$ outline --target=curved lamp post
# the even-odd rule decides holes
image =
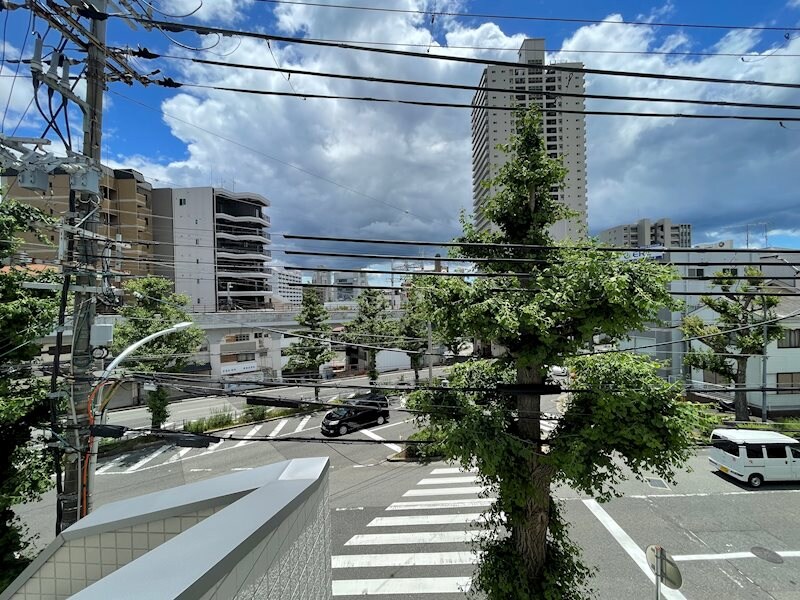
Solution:
[[[91,401],[90,409],[96,424],[103,424],[106,416],[106,407],[103,402],[103,396],[104,386],[115,370],[125,359],[142,346],[153,340],[191,327],[194,322],[180,322],[170,327],[151,334],[132,344],[119,353],[103,372],[98,382],[90,395]],[[92,496],[99,443],[99,437],[93,437],[90,449],[89,463],[86,475],[86,487],[84,516],[90,512],[93,505]]]

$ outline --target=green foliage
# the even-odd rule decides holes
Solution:
[[[414,371],[415,383],[419,383],[419,371],[423,366],[427,357],[422,353],[427,347],[427,319],[423,309],[421,294],[416,290],[413,278],[407,290],[407,299],[404,309],[404,313],[398,325],[398,333],[401,348],[408,352],[411,366]]]
[[[318,375],[320,366],[332,359],[334,355],[330,348],[330,344],[318,339],[298,338],[285,352],[289,359],[287,366],[288,370],[310,371]],[[303,329],[299,330],[300,334],[315,338],[329,338],[331,329],[326,322],[329,318],[329,314],[324,305],[320,291],[314,288],[304,288],[301,309],[296,319]]]
[[[575,365],[593,393],[575,396],[558,428],[542,441],[540,397],[535,391],[511,393],[462,391],[470,386],[494,389],[501,383],[513,383],[535,389],[546,378],[546,365],[559,364],[583,351],[598,334],[613,342],[645,327],[663,307],[675,308],[666,285],[677,276],[671,268],[648,260],[627,261],[618,253],[601,251],[594,242],[581,242],[581,250],[554,243],[547,228],[571,213],[550,195],[553,188],[561,185],[566,171],[560,161],[549,158],[539,133],[540,117],[533,111],[517,115],[517,133],[504,148],[509,160],[489,186],[497,193],[485,204],[484,213],[497,227],[481,233],[462,215],[463,235],[457,240],[466,244],[488,242],[496,246],[464,246],[457,252],[460,257],[489,259],[479,264],[482,270],[496,274],[525,273],[466,281],[458,278],[420,277],[421,312],[431,320],[438,335],[445,338],[474,337],[499,344],[507,350],[502,360],[468,362],[452,367],[449,391],[414,391],[409,405],[425,412],[419,420],[441,442],[428,449],[467,467],[477,466],[481,482],[498,497],[487,517],[490,535],[482,545],[483,555],[474,586],[491,600],[568,599],[586,598],[589,571],[581,562],[577,547],[570,541],[550,491],[551,484],[564,480],[578,489],[599,491],[602,498],[612,494],[622,475],[607,458],[614,455],[638,474],[650,467],[670,478],[686,456],[694,415],[656,375],[657,366],[643,358],[621,358],[615,354],[592,356]],[[614,395],[596,390],[615,388],[614,381],[631,392]],[[622,428],[614,415],[626,415],[631,424]],[[520,244],[545,246],[538,248],[513,247]],[[622,367],[627,379],[613,371]],[[532,262],[521,263],[508,260],[524,258]]]
[[[615,486],[623,480],[625,468],[637,479],[644,480],[645,472],[654,473],[666,481],[674,482],[675,473],[691,455],[693,441],[692,432],[702,424],[695,406],[681,400],[681,389],[658,376],[659,364],[645,356],[619,353],[575,357],[568,362],[573,379],[572,387],[577,390],[571,394],[568,410],[553,434],[549,458],[557,469],[557,481],[565,483],[577,490],[603,500],[610,500]]]
[[[233,412],[225,409],[213,409],[208,417],[198,419],[188,422],[184,422],[183,430],[192,433],[201,433],[212,430],[225,428],[235,424],[236,420]]]
[[[154,429],[160,429],[163,424],[169,417],[169,411],[168,407],[169,401],[169,395],[166,389],[160,386],[148,392],[146,403],[147,408],[151,415],[151,427]]]
[[[379,289],[364,289],[359,295],[357,300],[358,310],[356,317],[347,325],[346,340],[352,343],[380,346],[381,336],[396,335],[396,324],[390,320],[388,312],[389,306],[387,298]],[[376,351],[372,349],[366,349],[368,366],[367,370],[370,381],[377,381],[378,375],[376,365]]]
[[[255,405],[247,405],[239,420],[240,423],[250,423],[267,419],[270,414],[270,407]]]
[[[23,231],[35,234],[42,243],[49,244],[49,239],[41,231],[41,226],[55,223],[55,219],[47,215],[37,208],[10,198],[0,203],[0,259],[5,259],[14,254],[24,240],[16,236],[18,232]]]
[[[777,318],[775,310],[780,301],[779,297],[767,294],[759,295],[743,295],[763,290],[762,280],[757,278],[763,273],[754,267],[746,267],[745,276],[750,278],[739,282],[732,279],[723,272],[716,273],[712,283],[725,292],[725,296],[701,296],[701,304],[712,310],[718,315],[715,323],[706,323],[698,316],[692,314],[683,320],[681,330],[686,337],[703,337],[699,341],[705,348],[691,348],[683,357],[686,366],[710,371],[742,387],[746,382],[747,365],[751,355],[762,354],[765,346],[764,327],[758,324]],[[738,390],[735,394],[735,405],[736,419],[743,422],[749,419],[746,392]],[[767,324],[766,344],[779,339],[783,336],[783,329],[778,323]]]
[[[185,295],[173,293],[173,283],[164,278],[151,276],[125,282],[124,287],[127,303],[117,311],[125,320],[115,325],[112,350],[116,355],[132,344],[150,335],[166,329],[178,323],[192,320],[188,311],[189,298]],[[157,338],[141,347],[127,359],[125,366],[139,371],[154,372],[181,372],[189,363],[191,358],[199,349],[204,339],[204,332],[194,325],[186,329]],[[166,392],[160,389],[148,393],[147,406],[151,413],[152,427],[158,427],[169,418],[168,399]]]
[[[49,422],[48,385],[32,371],[29,362],[40,354],[41,346],[35,341],[52,331],[57,313],[57,304],[54,292],[22,288],[27,281],[53,281],[52,274],[38,275],[18,268],[0,274],[0,359],[0,590],[6,587],[30,561],[26,549],[30,541],[13,511],[13,505],[38,500],[51,486],[52,465],[42,446],[32,440],[32,432]],[[6,258],[14,252],[20,240],[16,236],[17,231],[36,231],[36,226],[49,220],[38,209],[10,200],[0,203],[0,258]]]

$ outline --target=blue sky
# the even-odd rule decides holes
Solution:
[[[348,236],[442,240],[458,234],[458,210],[471,208],[470,111],[239,95],[209,90],[131,86],[111,82],[106,99],[103,158],[110,164],[138,168],[157,185],[222,185],[259,192],[272,200],[273,230]],[[768,123],[660,121],[614,117],[587,118],[589,219],[591,231],[641,218],[667,217],[694,225],[696,242],[731,238],[743,246],[749,224],[751,245],[761,245],[765,222],[770,244],[800,247],[800,205],[797,200],[800,123],[783,127]],[[780,56],[800,53],[800,39],[785,40],[782,32],[751,32],[484,19],[430,18],[238,0],[206,0],[203,9],[187,21],[296,36],[410,44],[465,45],[508,49],[449,52],[511,61],[523,37],[545,37],[555,60],[581,60],[590,67],[746,79],[800,82],[800,58]],[[800,0],[749,2],[538,2],[431,0],[345,0],[352,4],[446,11],[554,17],[797,27],[800,17]],[[142,45],[159,54],[314,70],[474,84],[481,73],[477,66],[376,56],[272,43],[273,59],[263,42],[224,38],[211,52],[195,52],[177,46],[159,32],[132,31],[113,18],[108,24],[110,45]],[[800,104],[799,90],[693,84],[587,77],[587,92]],[[182,60],[136,61],[141,71],[159,69],[178,80],[290,92],[289,83],[279,75],[198,65]],[[298,91],[469,101],[470,95],[296,76],[290,85]],[[6,57],[18,56],[28,24],[26,10],[11,12],[6,29]],[[16,82],[4,127],[7,133],[17,125],[30,98],[30,81],[21,79]],[[597,109],[668,111],[670,107],[593,101],[586,105]],[[666,48],[684,52],[725,52],[734,56],[676,56],[625,54]],[[43,119],[30,110],[21,121],[18,134],[39,135]],[[176,15],[196,5],[196,0],[171,0],[157,5]],[[211,45],[215,37],[169,34],[184,45]],[[0,103],[5,109],[11,77],[0,77]],[[680,107],[681,111],[703,112],[714,109]],[[72,112],[73,131],[80,119]],[[31,53],[30,38],[23,54]]]

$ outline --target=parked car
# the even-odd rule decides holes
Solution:
[[[775,431],[736,429],[715,429],[711,435],[712,446],[708,460],[714,468],[736,479],[747,483],[754,488],[758,488],[766,481],[800,481],[800,441]]]
[[[321,433],[328,435],[343,435],[371,424],[381,425],[389,420],[388,401],[387,396],[380,394],[371,394],[365,396],[357,397],[350,399],[344,404],[326,413],[321,425]]]

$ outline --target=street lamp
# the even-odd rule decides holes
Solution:
[[[129,356],[142,346],[156,339],[191,327],[194,323],[186,321],[178,323],[168,328],[153,333],[130,345],[118,354],[103,372],[89,397],[89,408],[95,424],[103,424],[105,419],[107,406],[103,401],[104,387],[116,368]],[[92,435],[91,440],[88,466],[85,477],[85,491],[83,516],[89,513],[92,507],[92,496],[99,443],[99,437]]]

